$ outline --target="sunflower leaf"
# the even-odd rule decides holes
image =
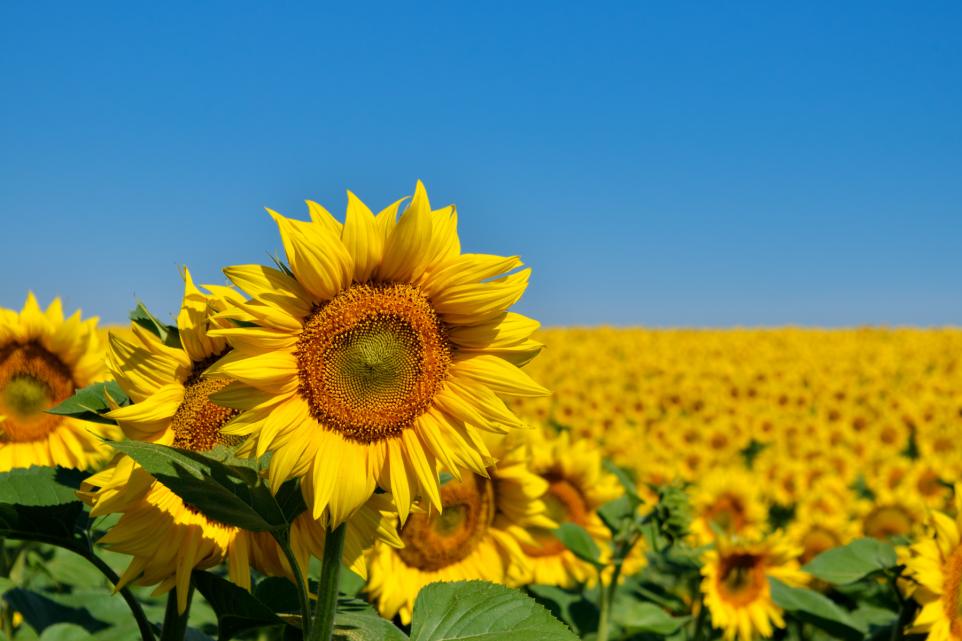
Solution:
[[[794,588],[770,576],[771,598],[775,604],[802,621],[813,625],[831,634],[833,638],[854,641],[862,641],[868,628],[861,622],[852,617],[848,612],[822,594],[806,588]]]
[[[116,425],[115,421],[101,415],[111,409],[108,398],[118,405],[124,405],[128,403],[129,399],[117,383],[113,380],[106,382],[97,382],[76,391],[73,396],[69,397],[55,407],[46,410],[47,413],[75,418],[98,423]]]
[[[859,580],[875,572],[894,568],[898,563],[896,552],[893,546],[885,542],[870,538],[859,538],[846,545],[828,550],[820,554],[810,561],[803,569],[817,578],[832,584],[848,584]]]
[[[164,324],[160,320],[153,316],[142,302],[138,301],[137,305],[130,313],[129,317],[131,321],[153,333],[168,347],[181,348],[182,346],[179,335],[179,331],[176,326]]]
[[[567,626],[553,617],[544,607],[518,590],[482,581],[431,583],[421,590],[414,606],[410,641],[569,641],[578,641],[576,637]]]
[[[260,628],[284,625],[283,620],[276,615],[273,609],[249,592],[227,580],[205,571],[195,570],[192,574],[194,585],[212,607],[217,617],[219,641],[227,641],[242,633]]]
[[[28,506],[12,504],[0,504],[0,538],[41,542],[65,548],[85,555],[89,554],[89,546],[84,530],[87,523],[87,515],[79,501],[57,505],[37,506]]]
[[[77,501],[76,491],[82,481],[88,474],[78,470],[63,468],[32,466],[27,468],[16,468],[0,474],[0,503],[34,506],[47,506],[58,505]]]
[[[113,448],[128,455],[186,503],[212,520],[254,531],[275,531],[287,528],[290,522],[281,506],[261,478],[196,452],[147,442],[126,440],[109,443]]]
[[[578,558],[599,568],[604,566],[600,561],[600,551],[598,545],[587,531],[579,525],[571,522],[561,524],[554,532],[555,536]]]
[[[356,599],[339,599],[332,641],[407,641],[408,637],[388,620],[383,618],[366,602]]]

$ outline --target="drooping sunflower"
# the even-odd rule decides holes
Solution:
[[[714,548],[708,549],[703,556],[701,589],[705,604],[711,615],[713,627],[723,630],[725,641],[752,641],[756,636],[771,637],[774,629],[784,627],[782,610],[772,601],[769,578],[774,578],[793,586],[800,586],[808,580],[807,574],[801,571],[797,560],[800,550],[789,544],[777,533],[759,541],[731,540],[724,537],[718,539]]]
[[[598,508],[621,495],[623,490],[616,477],[603,469],[602,450],[592,441],[579,441],[574,445],[569,431],[553,435],[543,430],[530,433],[532,469],[548,483],[548,490],[544,497],[549,516],[558,523],[572,522],[584,528],[603,552],[607,551],[611,533],[598,514]],[[591,582],[596,576],[593,566],[577,558],[551,531],[536,527],[531,532],[534,542],[521,546],[528,559],[526,566],[519,566],[524,572],[517,577],[518,582],[569,587],[577,583]],[[624,569],[625,576],[630,574],[640,566],[632,560]]]
[[[440,510],[439,464],[452,471],[465,468],[483,476],[491,457],[480,435],[482,431],[505,432],[522,424],[501,399],[541,395],[547,392],[518,367],[538,353],[541,345],[530,338],[538,323],[508,310],[524,293],[529,275],[518,258],[461,253],[453,206],[433,211],[420,181],[410,204],[398,218],[399,201],[375,215],[350,192],[343,225],[317,203],[309,203],[311,222],[301,222],[270,212],[278,224],[288,263],[281,269],[252,265],[226,268],[225,274],[252,298],[224,315],[240,323],[236,327],[213,330],[212,334],[230,338],[235,349],[209,371],[236,380],[216,401],[244,411],[225,430],[232,435],[248,436],[252,454],[273,451],[268,475],[274,488],[290,477],[304,477],[303,488],[316,519],[327,513],[334,528],[369,498],[377,485],[392,493],[403,522],[415,497],[424,496]]]
[[[79,311],[65,319],[60,298],[54,299],[45,311],[41,310],[34,295],[30,292],[21,312],[0,308],[0,471],[36,465],[89,469],[101,462],[110,453],[97,438],[112,436],[117,431],[108,426],[96,425],[45,412],[74,394],[76,390],[102,379],[106,375],[103,346],[97,327],[97,318],[82,320]]]
[[[929,518],[930,534],[911,546],[905,560],[907,576],[915,580],[923,589],[915,591],[914,598],[923,605],[914,622],[914,631],[928,633],[927,641],[962,641],[962,612],[959,607],[962,596],[962,540],[959,535],[962,530],[962,511],[962,487],[956,487],[955,497],[957,516],[953,518],[941,512],[931,512]]]
[[[368,591],[383,616],[390,618],[398,613],[405,624],[410,623],[413,605],[420,589],[432,582],[478,579],[511,584],[511,576],[516,575],[527,561],[520,545],[535,543],[528,530],[554,527],[555,523],[546,516],[546,508],[541,499],[547,489],[547,483],[531,472],[527,464],[527,448],[510,438],[506,438],[491,448],[499,459],[488,475],[465,474],[458,480],[450,480],[441,487],[443,511],[428,510],[412,513],[399,532],[405,547],[396,549],[380,543],[375,545],[370,556]]]
[[[237,411],[213,404],[208,397],[230,381],[204,374],[205,369],[231,348],[225,339],[207,336],[207,330],[218,322],[212,318],[230,302],[242,299],[235,290],[210,286],[210,295],[198,290],[185,270],[185,294],[177,322],[179,342],[163,339],[136,323],[132,325],[128,340],[112,333],[109,340],[108,365],[117,382],[134,403],[107,413],[116,420],[126,437],[205,453],[219,445],[236,445],[236,438],[223,435],[219,430]],[[113,550],[133,556],[119,584],[158,585],[154,594],[162,594],[176,587],[179,610],[186,609],[191,570],[212,567],[227,559],[230,578],[243,587],[249,587],[251,562],[268,573],[290,575],[286,561],[272,563],[273,542],[209,518],[186,503],[127,456],[120,455],[110,466],[87,480],[80,496],[92,507],[91,516],[121,513],[120,519],[99,541]],[[388,497],[380,497],[361,508],[349,524],[343,558],[348,565],[357,565],[363,548],[373,543],[373,533],[392,541],[386,527],[379,527]],[[300,564],[306,567],[309,554],[323,552],[324,528],[304,514],[294,524],[291,543]]]

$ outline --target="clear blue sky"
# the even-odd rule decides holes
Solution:
[[[373,207],[383,206],[424,180],[435,203],[457,202],[467,250],[519,254],[535,269],[522,309],[548,324],[745,325],[962,324],[962,2],[923,3],[517,3],[357,4],[357,8],[322,9],[318,3],[83,3],[3,2],[0,15],[0,306],[20,306],[27,289],[119,323],[138,297],[168,318],[180,301],[179,264],[187,264],[201,281],[222,282],[222,265],[266,261],[280,243],[263,206],[306,216],[303,200],[310,197],[341,213],[348,187]]]

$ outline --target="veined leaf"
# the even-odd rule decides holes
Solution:
[[[52,506],[77,501],[76,491],[82,480],[89,475],[84,471],[62,468],[32,466],[28,468],[20,468],[0,473],[0,503],[34,506]]]
[[[870,538],[861,538],[853,541],[846,545],[828,550],[820,554],[810,561],[803,569],[817,578],[832,584],[845,584],[854,582],[874,572],[894,568],[898,563],[896,552],[893,546],[885,542]]]

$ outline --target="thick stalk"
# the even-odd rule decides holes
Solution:
[[[152,626],[142,608],[140,603],[127,587],[118,590],[130,609],[137,623],[140,633],[142,641],[154,641],[155,638]],[[84,556],[116,587],[120,579],[118,575],[101,559],[91,552]]]
[[[188,588],[187,606],[182,614],[179,612],[177,602],[177,592],[175,588],[170,591],[168,597],[163,625],[161,631],[161,641],[184,641],[186,634],[191,603],[194,587],[192,580]]]
[[[341,560],[347,525],[343,523],[332,531],[327,533],[325,542],[321,573],[319,579],[317,599],[315,612],[308,641],[331,641],[333,635],[334,621],[338,597],[339,575]]]

